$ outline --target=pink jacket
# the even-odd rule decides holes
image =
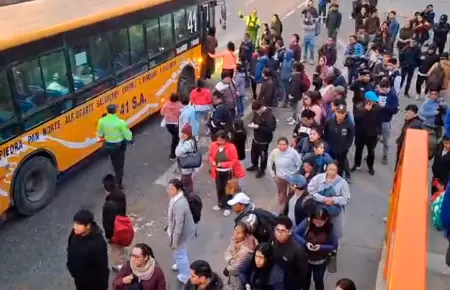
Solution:
[[[183,107],[183,105],[179,102],[173,102],[167,101],[163,106],[161,110],[161,115],[165,118],[166,122],[166,123],[173,124],[178,124],[179,120],[180,112]]]
[[[216,54],[214,54],[208,53],[210,57],[215,58],[222,58],[223,62],[222,67],[224,69],[231,69],[235,70],[237,66],[237,56],[232,52],[228,50],[226,50]]]
[[[305,107],[305,109],[308,109],[314,112],[315,114],[314,121],[318,124],[320,125],[322,120],[322,118],[324,114],[324,112],[321,106],[316,104],[313,105],[308,107]]]

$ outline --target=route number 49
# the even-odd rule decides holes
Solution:
[[[193,10],[189,10],[189,14],[188,18],[187,27],[191,34],[198,32],[198,24],[197,9],[191,9]]]

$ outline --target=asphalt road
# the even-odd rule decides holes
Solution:
[[[58,187],[58,195],[49,206],[31,218],[10,220],[0,228],[0,278],[2,290],[25,289],[34,290],[75,289],[65,267],[67,237],[71,228],[73,213],[82,207],[90,209],[96,213],[97,220],[100,220],[104,194],[101,187],[101,178],[111,170],[109,161],[101,156],[84,165]],[[169,135],[159,124],[161,119],[153,117],[135,131],[136,141],[127,153],[125,183],[130,213],[136,221],[137,236],[135,241],[145,241],[153,247],[158,261],[163,267],[170,290],[178,289],[174,274],[170,271],[171,256],[163,229],[166,223],[167,196],[164,185],[168,178],[174,176],[172,163],[168,160]],[[355,280],[359,289],[374,289],[376,274],[382,243],[384,227],[382,220],[387,208],[388,195],[393,175],[392,165],[383,166],[377,162],[377,176],[371,177],[364,171],[355,175],[352,191],[353,197],[347,212],[346,230],[339,258],[338,273],[327,277],[327,289],[331,289],[338,278],[346,276]],[[207,174],[207,169],[202,169],[195,178],[195,188],[203,198],[205,208],[199,230],[201,234],[190,249],[191,260],[202,258],[208,260],[216,271],[221,273],[224,265],[223,252],[228,243],[232,229],[233,218],[225,218],[210,210],[214,203],[214,186]],[[278,13],[283,18],[286,38],[300,29],[302,1],[287,0],[275,2],[268,0],[250,0],[246,2],[227,0],[229,17],[227,30],[218,32],[221,48],[229,40],[239,43],[245,27],[237,17],[237,12],[240,7],[244,13],[256,8],[261,18],[268,21],[273,13]],[[250,174],[247,179],[248,191],[258,206],[276,209],[275,188],[269,177],[257,182]],[[352,31],[353,24],[346,16],[350,14],[349,5],[341,5],[344,16],[344,23],[340,33],[339,55],[344,55],[342,46]],[[284,109],[276,109],[279,120],[277,135],[290,136],[291,128],[284,121],[290,113]],[[394,124],[394,137],[400,130],[402,115],[400,112]],[[390,7],[387,2],[379,4],[387,11]],[[403,7],[410,7],[407,1],[401,0]],[[428,289],[444,289],[444,287],[432,287]],[[442,255],[440,246],[435,251]],[[441,285],[450,285],[444,279]],[[308,72],[312,72],[312,66],[308,66]],[[417,1],[417,6],[423,5]]]

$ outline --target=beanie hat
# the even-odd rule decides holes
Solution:
[[[94,221],[94,216],[92,212],[88,210],[80,210],[74,215],[73,220],[73,221],[81,225],[85,225],[86,226],[93,223]]]
[[[190,124],[188,123],[186,123],[183,127],[181,131],[181,133],[185,134],[189,136],[192,136],[192,128]]]
[[[369,92],[366,92],[364,96],[366,100],[372,101],[373,102],[377,102],[379,101],[378,97],[375,92],[371,91],[367,91]]]

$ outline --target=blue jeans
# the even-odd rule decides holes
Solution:
[[[244,112],[244,103],[243,98],[245,97],[241,96],[238,96],[236,101],[236,105],[237,113],[238,115],[242,115]]]
[[[304,40],[304,59],[308,58],[307,57],[307,53],[309,49],[310,52],[310,60],[314,61],[315,47],[315,38],[313,37],[305,37]]]
[[[178,268],[179,273],[177,277],[180,281],[186,284],[189,279],[190,275],[190,266],[187,254],[187,246],[183,245],[174,250],[173,251],[173,259],[176,264]]]

